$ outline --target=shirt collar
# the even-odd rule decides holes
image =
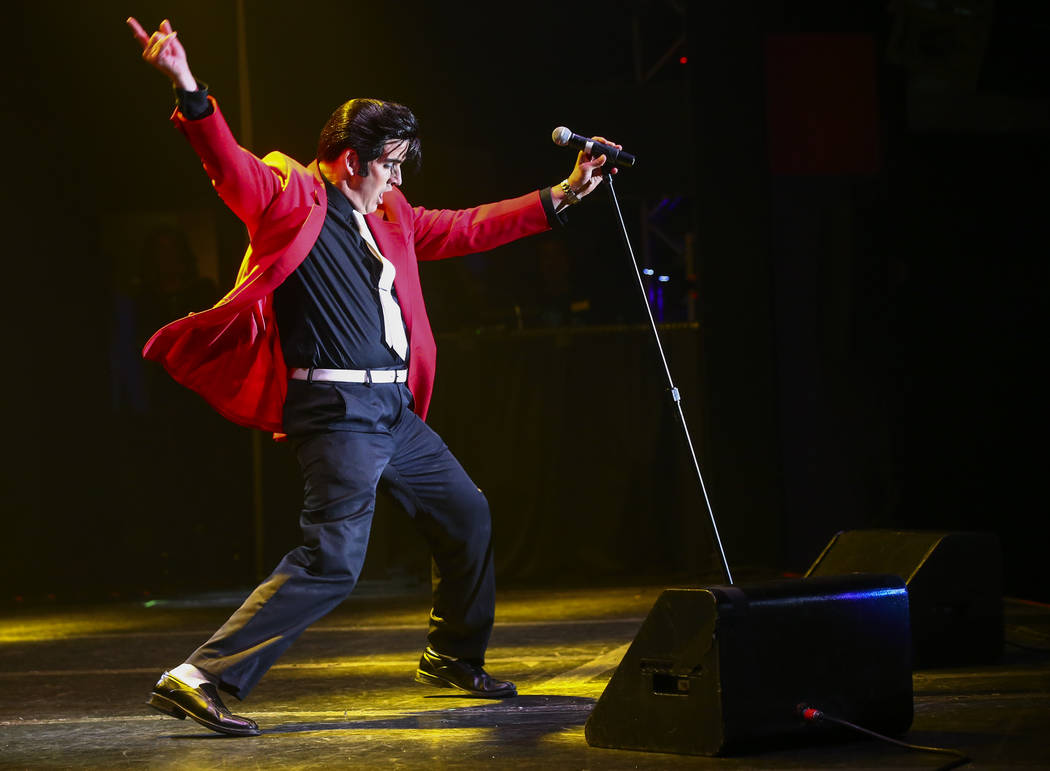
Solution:
[[[344,195],[342,191],[333,184],[322,174],[322,178],[325,184],[329,210],[340,216],[343,220],[355,226],[355,228],[357,224],[353,216],[355,211],[348,198]]]

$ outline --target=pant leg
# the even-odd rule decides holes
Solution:
[[[381,483],[410,515],[433,551],[433,601],[428,636],[429,645],[441,654],[483,662],[494,620],[495,586],[490,513],[487,500],[437,434],[415,415],[406,411],[394,429],[396,450],[382,476]]]
[[[288,553],[267,579],[257,587],[230,619],[186,661],[219,679],[222,688],[243,699],[274,662],[308,626],[338,605],[354,588],[363,565],[375,503],[376,488],[382,472],[393,452],[394,440],[386,427],[401,414],[401,398],[395,387],[386,386],[355,400],[353,410],[385,413],[354,425],[370,430],[332,430],[296,436],[293,441],[304,478],[304,503],[300,519],[304,544]],[[321,396],[339,398],[331,388]],[[371,399],[373,405],[361,405]]]

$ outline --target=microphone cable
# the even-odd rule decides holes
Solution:
[[[973,761],[970,757],[955,749],[918,745],[905,742],[878,733],[840,718],[829,715],[820,710],[805,704],[798,704],[795,710],[796,714],[804,720],[811,723],[827,722],[842,726],[880,740],[912,750],[950,755],[956,758],[947,764],[938,768],[937,771],[948,771],[962,766]]]

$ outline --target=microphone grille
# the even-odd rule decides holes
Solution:
[[[563,146],[567,144],[573,133],[568,128],[561,126],[554,129],[552,136],[554,143]]]

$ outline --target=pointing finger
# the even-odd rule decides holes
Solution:
[[[131,30],[132,30],[135,40],[145,47],[149,39],[145,31],[139,22],[133,17],[128,17],[126,21]]]

